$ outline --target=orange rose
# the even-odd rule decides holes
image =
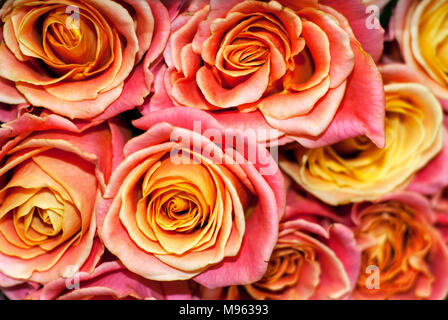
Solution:
[[[124,139],[119,126],[114,123],[106,124],[89,129],[81,134],[76,132],[77,128],[67,119],[54,115],[42,119],[26,113],[15,121],[5,124],[0,130],[0,272],[13,279],[43,283],[65,276],[70,276],[85,264],[96,241],[96,204],[107,183],[115,161],[120,160],[117,151],[121,150]],[[102,254],[102,250],[95,250],[98,256]]]
[[[353,206],[352,219],[355,225],[353,229],[358,244],[362,251],[362,263],[357,285],[352,295],[353,299],[444,299],[448,292],[448,251],[439,232],[433,225],[435,221],[435,213],[431,210],[428,200],[416,193],[407,192],[388,196],[375,203],[365,203]]]
[[[226,126],[240,128],[264,129],[269,131],[269,138],[258,136],[258,140],[295,140],[309,148],[324,145],[361,134],[366,134],[380,147],[384,142],[383,122],[384,112],[384,96],[381,79],[374,62],[381,55],[383,32],[381,28],[370,30],[365,26],[365,7],[357,0],[341,2],[333,0],[280,1],[232,0],[228,1],[192,1],[187,3],[173,22],[172,33],[164,54],[166,65],[155,83],[164,89],[157,90],[150,104],[155,108],[177,105],[207,110]]]
[[[143,103],[143,99],[149,92],[152,76],[148,69],[149,65],[159,56],[164,47],[168,35],[169,21],[167,10],[159,1],[152,0],[144,1],[136,0],[114,1],[92,0],[73,1],[55,0],[44,1],[24,0],[9,0],[4,5],[1,11],[3,40],[0,44],[0,77],[11,81],[16,88],[9,86],[10,95],[17,95],[17,89],[33,106],[41,106],[58,114],[72,118],[90,119],[100,116],[105,118]],[[145,61],[135,70],[133,69],[146,53]]]

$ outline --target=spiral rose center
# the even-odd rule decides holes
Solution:
[[[306,260],[313,259],[313,251],[305,247],[294,247],[292,248],[284,248],[275,250],[269,262],[267,271],[262,280],[255,284],[257,286],[273,290],[280,290],[292,286],[297,282],[304,259]],[[270,285],[280,282],[278,281],[283,280],[282,286],[275,285],[271,287]]]
[[[319,270],[315,264],[316,256],[316,252],[311,246],[306,244],[290,243],[289,241],[283,242],[279,241],[272,254],[265,274],[262,279],[252,284],[238,287],[233,287],[229,289],[228,294],[230,296],[237,294],[256,299],[297,299],[300,293],[296,292],[296,287],[301,280],[308,281],[309,274],[304,275],[304,268]]]
[[[156,221],[159,226],[166,231],[189,232],[194,231],[197,227],[201,227],[205,223],[206,216],[203,216],[200,208],[197,203],[198,199],[182,190],[176,190],[177,192],[172,198],[166,199],[155,199],[149,201],[155,201],[152,203],[163,202],[159,211],[156,212]],[[149,206],[155,209],[157,205]],[[151,200],[151,195],[149,197]],[[154,213],[148,212],[150,214]]]
[[[217,54],[215,75],[221,84],[229,88],[233,87],[257,71],[272,59],[276,60],[282,60],[281,64],[294,65],[294,60],[290,59],[291,45],[290,41],[282,23],[278,18],[269,13],[260,13],[262,12],[249,15],[243,14],[229,15],[229,24],[233,22],[226,31],[220,43],[220,47]],[[275,72],[271,73],[271,80],[275,81],[285,74],[286,70],[282,69],[279,73]]]
[[[25,203],[14,211],[14,216],[15,226],[19,236],[25,241],[40,241],[44,240],[48,237],[56,236],[62,229],[62,225],[64,209],[62,204],[59,202],[51,191],[47,189],[44,189],[38,192]]]
[[[59,151],[50,150],[35,156],[31,159],[25,161],[13,171],[9,184],[0,191],[0,233],[7,241],[8,245],[1,248],[4,254],[16,256],[22,254],[32,256],[45,253],[64,243],[66,244],[80,238],[86,229],[83,225],[83,216],[75,205],[71,196],[61,184],[41,168],[38,164],[45,166],[47,160],[54,156],[53,161],[58,156],[64,157]],[[22,252],[23,249],[30,249],[29,253]]]
[[[84,3],[54,3],[50,5],[41,5],[37,2],[20,5],[16,10],[20,10],[24,16],[21,22],[17,39],[24,55],[33,58],[43,67],[42,71],[47,71],[52,77],[62,77],[66,80],[80,80],[87,79],[106,70],[112,64],[114,55],[113,48],[114,39],[111,27],[96,9]]]

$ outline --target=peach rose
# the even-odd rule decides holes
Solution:
[[[436,98],[427,88],[415,83],[391,83],[384,86],[386,97],[386,110],[385,127],[386,143],[384,148],[379,148],[365,136],[351,138],[329,146],[314,149],[296,148],[295,153],[296,162],[286,158],[280,161],[281,168],[299,184],[308,191],[323,201],[333,205],[378,199],[383,195],[398,189],[404,189],[411,181],[417,172],[423,168],[441,151],[444,143],[443,113],[440,104]],[[434,191],[434,186],[448,184],[448,174],[447,169],[437,172],[447,159],[445,149],[442,156],[434,161],[426,171],[418,174],[417,181],[411,185],[414,189],[429,193]]]
[[[89,129],[82,133],[77,133],[77,127],[67,119],[54,115],[39,117],[29,114],[24,114],[18,119],[3,125],[0,130],[0,272],[6,276],[17,280],[44,283],[66,276],[70,276],[85,264],[99,240],[96,236],[96,205],[101,196],[113,168],[121,158],[117,151],[122,149],[127,134],[116,121],[103,124]],[[103,250],[94,250],[99,257]]]
[[[434,226],[435,216],[427,199],[416,193],[403,193],[390,195],[374,203],[354,204],[352,211],[353,230],[358,244],[362,251],[362,263],[357,285],[352,295],[352,299],[445,299],[448,293],[448,251],[440,234]]]
[[[399,77],[406,78],[410,76],[418,78],[420,82],[431,88],[438,98],[442,99],[444,108],[448,110],[448,70],[447,66],[448,48],[448,38],[444,32],[448,19],[448,4],[443,0],[402,0],[397,3],[390,25],[392,35],[398,42],[402,57],[405,63],[410,69],[406,69],[402,64],[391,64],[388,68],[390,74],[394,74]]]
[[[208,1],[196,0],[186,4],[172,24],[172,33],[164,55],[166,66],[156,78],[156,92],[149,105],[149,110],[169,107],[173,104],[207,110],[227,127],[261,129],[269,131],[264,137],[259,136],[259,142],[283,143],[292,139],[311,148],[362,134],[368,135],[379,147],[383,145],[384,94],[381,79],[374,62],[382,53],[383,29],[367,29],[365,8],[358,0],[344,1],[272,1],[268,2],[252,0]]]
[[[287,202],[286,212],[280,227],[278,240],[270,259],[267,271],[261,280],[242,286],[234,286],[212,290],[202,288],[202,299],[222,299],[237,300],[244,299],[273,300],[336,299],[344,298],[351,292],[357,279],[360,266],[360,251],[356,245],[353,234],[350,229],[340,223],[341,219],[331,209],[312,199],[305,198],[294,191],[289,191]]]
[[[46,1],[20,0],[8,0],[0,11],[2,22],[0,26],[3,36],[0,46],[0,88],[9,87],[7,92],[2,90],[0,101],[25,98],[30,104],[48,109],[55,113],[74,119],[104,120],[143,103],[144,99],[150,92],[153,76],[149,69],[164,49],[169,32],[169,19],[167,10],[160,1],[148,0],[101,1],[97,0],[73,1],[56,0]]]
[[[197,282],[209,287],[246,283],[258,280],[266,272],[267,262],[277,239],[278,225],[284,209],[283,179],[276,164],[267,151],[239,133],[225,129],[207,113],[196,109],[173,108],[152,113],[136,122],[136,126],[147,131],[143,134],[129,141],[125,147],[125,159],[112,174],[99,215],[99,233],[106,247],[131,271],[145,278],[155,280],[179,280],[193,278]]]
[[[45,285],[41,289],[26,297],[26,299],[39,300],[107,300],[111,299],[126,300],[140,300],[144,299],[171,300],[188,300],[192,299],[187,282],[182,281],[168,282],[160,282],[148,280],[132,273],[117,261],[110,261],[99,264],[92,273],[84,272],[80,272],[70,279],[57,279]]]

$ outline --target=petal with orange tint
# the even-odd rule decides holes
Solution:
[[[258,70],[246,81],[238,85],[231,89],[225,89],[218,83],[212,71],[206,66],[201,67],[197,73],[196,81],[207,101],[216,106],[223,108],[233,107],[239,105],[256,101],[261,98],[267,87],[269,82],[270,67],[270,63],[266,63]]]

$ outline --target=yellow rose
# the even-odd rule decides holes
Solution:
[[[376,199],[394,190],[406,187],[416,172],[424,166],[441,150],[443,141],[442,110],[438,101],[428,89],[418,84],[412,83],[393,83],[385,85],[386,99],[386,111],[385,126],[386,144],[384,148],[378,148],[364,136],[355,137],[330,146],[314,149],[299,148],[294,150],[297,161],[281,160],[280,164],[283,170],[305,189],[320,199],[330,204],[335,205]]]
[[[417,77],[419,82],[429,87],[435,93],[438,98],[442,99],[444,108],[448,108],[448,35],[446,31],[448,27],[448,2],[445,0],[409,0],[407,1],[399,1],[396,6],[391,22],[391,33],[398,42],[402,56],[407,68],[400,64],[393,64],[387,65],[387,72],[392,76],[397,76],[403,79],[411,77]]]

